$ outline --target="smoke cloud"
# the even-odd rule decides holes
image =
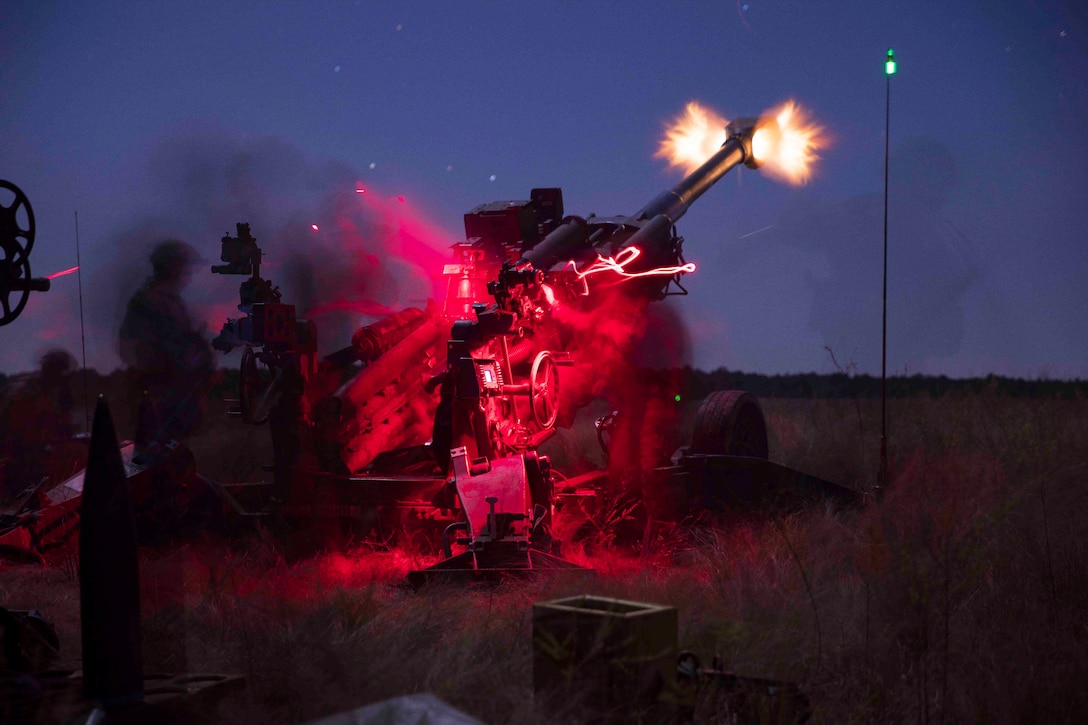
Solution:
[[[99,295],[88,320],[100,335],[114,341],[128,299],[150,273],[148,255],[153,245],[166,238],[179,238],[192,244],[204,257],[186,293],[194,318],[206,324],[209,336],[216,334],[227,317],[238,318],[238,287],[245,277],[211,274],[210,265],[219,263],[221,236],[236,236],[236,223],[247,222],[264,254],[260,275],[279,286],[285,303],[294,304],[299,317],[317,322],[320,354],[349,345],[353,330],[381,315],[409,306],[421,306],[435,296],[445,254],[452,238],[423,219],[419,209],[396,199],[386,199],[375,188],[359,194],[359,175],[342,162],[309,158],[295,146],[279,138],[252,138],[221,130],[202,129],[163,137],[149,153],[142,187],[146,215],[110,236],[111,262],[95,269],[94,286]]]
[[[978,279],[980,264],[973,243],[953,226],[943,212],[957,178],[955,161],[947,146],[926,136],[910,137],[895,149],[890,159],[889,218],[888,355],[890,360],[923,362],[956,354],[961,349],[965,331],[965,298]],[[883,195],[871,194],[829,204],[796,207],[781,216],[774,236],[791,245],[824,254],[825,269],[808,277],[814,296],[808,325],[821,336],[824,344],[838,354],[841,363],[853,363],[864,371],[879,370],[879,349],[867,341],[878,340],[881,332],[882,284]]]

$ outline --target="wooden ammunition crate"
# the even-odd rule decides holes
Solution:
[[[535,693],[546,698],[576,698],[588,708],[617,715],[652,704],[661,688],[675,678],[678,618],[676,608],[586,595],[533,604],[533,676]]]

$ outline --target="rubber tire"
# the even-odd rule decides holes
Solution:
[[[690,449],[690,453],[745,456],[767,459],[769,451],[766,425],[762,410],[756,397],[744,391],[734,390],[714,391],[708,395],[698,410]]]
[[[241,417],[244,423],[255,425],[260,425],[267,422],[270,411],[266,408],[261,411],[261,402],[268,391],[274,377],[267,366],[265,366],[266,375],[262,375],[260,363],[256,354],[251,347],[245,346],[239,368],[238,387],[238,395]]]

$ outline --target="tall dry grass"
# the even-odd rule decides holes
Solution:
[[[734,672],[796,681],[808,693],[816,722],[1085,722],[1088,714],[1088,553],[1080,535],[1088,515],[1088,406],[1081,400],[1023,400],[986,395],[892,400],[889,410],[890,484],[861,511],[838,512],[820,507],[776,518],[736,517],[661,532],[651,550],[569,552],[599,570],[593,582],[557,578],[485,588],[429,587],[415,594],[400,585],[405,572],[433,561],[426,553],[357,550],[288,563],[268,534],[233,543],[200,541],[142,554],[145,658],[156,667],[245,674],[249,682],[245,695],[205,713],[210,720],[297,722],[406,693],[430,691],[487,723],[578,722],[585,714],[575,697],[551,712],[533,701],[531,670],[531,602],[585,593],[677,606],[680,614],[679,647],[697,652],[705,664],[717,653]],[[772,400],[763,402],[772,431],[772,458],[831,480],[868,487],[876,477],[880,409],[873,402]],[[72,576],[59,568],[0,570],[0,600],[10,606],[38,607],[58,625],[67,664],[78,667],[78,593]],[[717,722],[709,699],[695,711],[699,721]]]

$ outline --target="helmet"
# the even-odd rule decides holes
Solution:
[[[48,351],[42,355],[39,362],[41,371],[43,376],[51,378],[62,377],[71,371],[76,365],[76,360],[67,350],[56,348]]]
[[[153,269],[153,276],[158,279],[171,279],[179,277],[185,268],[201,262],[200,256],[192,246],[185,242],[178,240],[170,239],[158,243],[151,252],[150,259]]]

